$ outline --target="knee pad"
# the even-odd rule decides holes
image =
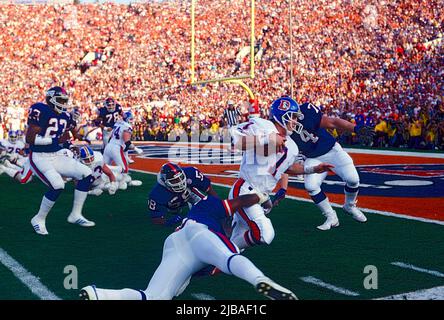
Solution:
[[[360,182],[358,174],[357,173],[355,174],[351,174],[348,176],[347,176],[345,181],[347,186],[351,188],[358,188]]]
[[[320,183],[317,181],[310,181],[306,179],[304,186],[306,190],[309,194],[311,196],[313,196],[321,192],[321,186],[322,182]]]

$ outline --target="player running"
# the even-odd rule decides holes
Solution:
[[[69,113],[69,98],[65,90],[60,87],[52,87],[46,93],[46,103],[36,103],[31,106],[28,117],[28,129],[26,135],[26,141],[30,146],[30,152],[29,159],[32,170],[48,188],[42,200],[38,213],[31,219],[31,223],[36,233],[47,236],[46,217],[64,188],[65,183],[62,176],[77,180],[72,211],[68,217],[68,222],[85,227],[93,227],[95,223],[86,219],[82,214],[83,205],[87,197],[87,193],[93,180],[91,169],[65,154],[61,146],[68,139],[68,125],[72,119]]]

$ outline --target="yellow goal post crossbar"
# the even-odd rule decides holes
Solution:
[[[191,73],[190,86],[199,85],[211,83],[221,82],[225,82],[237,84],[241,86],[249,95],[251,99],[254,99],[254,95],[252,91],[242,80],[245,79],[254,79],[255,65],[255,56],[254,52],[255,42],[255,0],[251,0],[251,15],[250,38],[250,75],[245,75],[229,77],[225,77],[206,80],[196,81],[195,74],[195,12],[196,0],[191,0]]]

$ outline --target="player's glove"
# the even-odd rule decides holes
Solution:
[[[117,182],[111,182],[109,185],[108,189],[108,193],[111,195],[114,195],[116,193],[118,186]]]
[[[165,225],[168,226],[173,226],[179,223],[183,220],[183,219],[184,218],[179,215],[173,215],[172,217],[166,220]]]
[[[273,205],[273,206],[277,206],[280,202],[282,200],[285,198],[287,190],[283,188],[280,188],[272,198],[271,200]]]
[[[139,154],[143,154],[143,150],[141,148],[135,147],[134,146],[134,150],[137,154],[141,155]]]
[[[376,133],[373,127],[367,126],[363,125],[365,126],[355,126],[354,128],[354,132],[356,133],[359,143],[365,145],[370,145],[373,141],[373,139]]]

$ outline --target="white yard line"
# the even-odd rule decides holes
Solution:
[[[397,218],[416,221],[433,224],[444,225],[444,221],[430,219],[418,217],[401,214],[385,211],[376,210],[367,208],[359,208],[363,210],[363,211],[375,214]],[[293,196],[287,195],[286,198],[287,198],[304,202],[312,203],[312,200],[300,197]],[[129,169],[132,171],[150,174],[157,175],[157,172],[152,172],[143,170],[133,169]],[[230,188],[233,186],[225,184],[212,182],[213,186],[214,185],[225,187]],[[332,202],[331,205],[337,208],[342,208],[342,204],[338,204]]]
[[[431,288],[429,289],[425,289],[404,293],[378,298],[374,300],[444,300],[444,286],[440,286],[438,287]]]
[[[415,271],[429,274],[437,277],[444,278],[444,273],[438,272],[440,271],[431,270],[415,266],[414,265],[402,262],[391,262],[391,265],[397,266],[401,268],[414,270]]]
[[[192,293],[191,296],[199,300],[216,300],[215,297],[212,296],[205,293]]]
[[[308,283],[324,288],[343,295],[352,296],[359,296],[360,294],[356,292],[327,283],[321,280],[311,276],[308,276],[304,277],[299,278],[304,282]]]
[[[26,269],[17,261],[13,258],[5,251],[0,247],[0,262],[8,269],[34,294],[42,300],[62,300],[51,291],[43,284],[40,281],[37,277],[32,274]]]

